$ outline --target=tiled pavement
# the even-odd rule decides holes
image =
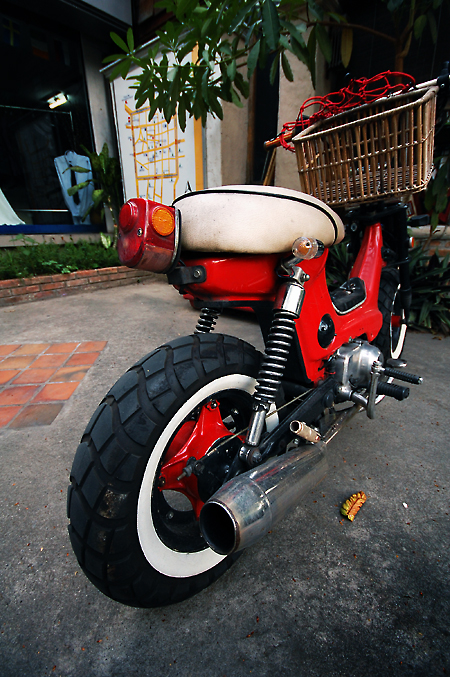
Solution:
[[[25,428],[34,426],[51,424],[75,390],[106,345],[106,341],[89,342],[18,344],[0,345],[0,428]]]

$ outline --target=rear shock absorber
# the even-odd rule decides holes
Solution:
[[[295,322],[299,317],[304,298],[305,290],[303,284],[309,277],[300,267],[292,267],[289,272],[291,276],[280,288],[274,307],[274,315],[266,346],[265,355],[257,377],[257,383],[253,399],[253,410],[245,442],[239,452],[239,458],[251,467],[261,462],[261,455],[258,448],[267,415],[271,406],[274,402],[283,376],[291,345],[296,329]]]
[[[220,311],[205,307],[201,311],[201,313],[196,327],[194,331],[195,334],[200,334],[209,333],[213,330],[217,320],[220,314]]]
[[[258,375],[258,380],[253,400],[259,403],[271,405],[274,401],[283,375],[295,331],[295,316],[290,312],[281,309],[274,312],[274,316],[266,346],[265,356]]]

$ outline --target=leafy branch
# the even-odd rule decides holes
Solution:
[[[123,53],[113,55],[104,60],[107,64],[116,62],[110,78],[127,77],[131,68],[139,68],[142,72],[131,77],[135,91],[136,107],[140,108],[149,102],[149,120],[159,109],[168,122],[177,111],[181,129],[185,129],[187,115],[200,119],[205,126],[208,113],[223,119],[222,101],[231,102],[240,107],[249,94],[249,81],[257,67],[264,67],[269,57],[273,58],[269,79],[274,82],[280,66],[289,82],[294,79],[288,53],[306,65],[315,83],[316,48],[318,44],[327,61],[331,61],[332,49],[324,21],[345,22],[345,18],[336,12],[326,12],[313,0],[296,0],[287,4],[281,0],[207,0],[200,6],[196,0],[162,0],[158,4],[172,17],[157,34],[158,42],[148,48],[147,54],[143,55],[136,49],[132,30],[128,30],[126,42],[114,33],[110,36]]]
[[[327,29],[332,28],[341,32],[341,59],[346,68],[351,58],[354,30],[366,31],[385,41],[389,41],[395,48],[395,70],[403,70],[403,60],[408,52],[413,38],[419,40],[428,25],[434,41],[437,37],[437,26],[434,12],[439,9],[444,0],[384,0],[393,22],[393,34],[352,23],[339,13],[337,0],[324,3],[313,0],[206,0],[162,0],[157,4],[171,17],[157,33],[157,38],[144,55],[136,46],[132,30],[128,30],[126,41],[112,32],[111,37],[122,52],[108,57],[103,62],[114,64],[110,79],[120,76],[132,79],[137,109],[149,104],[149,120],[159,109],[168,122],[177,112],[181,128],[185,129],[187,115],[205,123],[208,114],[223,119],[222,101],[242,106],[242,99],[249,98],[249,82],[257,67],[263,68],[271,57],[270,82],[274,82],[280,67],[288,81],[294,80],[290,57],[306,64],[315,87],[317,49],[329,63],[332,57],[332,45]],[[136,68],[140,71],[129,76],[130,70]]]

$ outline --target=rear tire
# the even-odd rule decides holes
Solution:
[[[219,404],[220,416],[227,434],[246,428],[251,411],[251,399],[261,355],[249,344],[233,337],[209,334],[184,337],[160,347],[142,359],[120,378],[101,403],[87,427],[74,459],[68,496],[69,532],[73,548],[82,569],[98,589],[111,598],[131,606],[156,607],[182,601],[206,587],[222,575],[236,561],[237,555],[224,557],[213,552],[203,540],[194,511],[187,498],[178,491],[164,491],[160,473],[167,451],[182,427],[193,423],[206,403],[213,400]],[[180,507],[169,494],[188,503]]]
[[[398,359],[401,355],[403,349],[406,336],[407,326],[405,322],[405,315],[400,303],[400,296],[399,292],[400,288],[398,271],[396,269],[384,268],[381,274],[378,302],[379,309],[383,316],[383,323],[379,333],[373,342],[381,351],[383,354],[385,361],[390,358]]]

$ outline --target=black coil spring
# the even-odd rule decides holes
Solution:
[[[204,333],[210,333],[214,328],[216,321],[220,314],[220,312],[209,308],[203,308],[200,315],[197,325],[194,331],[195,334]]]
[[[266,345],[265,356],[258,375],[254,398],[257,401],[269,404],[275,401],[276,395],[281,382],[295,331],[295,320],[292,314],[282,310],[274,312],[274,317]]]

